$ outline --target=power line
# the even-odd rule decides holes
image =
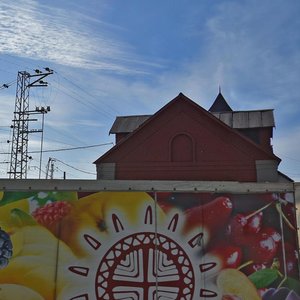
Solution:
[[[5,83],[0,86],[0,90],[9,88],[9,87],[17,82],[15,79],[14,81],[8,82],[10,83]]]
[[[103,107],[100,111],[98,107],[89,101],[88,101],[85,99],[84,101],[77,97],[80,97],[80,95],[76,95],[78,96],[76,97],[56,86],[51,85],[52,87],[53,88],[70,97],[74,100],[83,105],[97,112],[106,117],[113,117],[113,114],[109,113],[109,112],[104,110]],[[62,87],[68,91],[69,91],[65,86]],[[70,92],[74,93],[74,91],[72,91]]]
[[[84,89],[76,83],[69,79],[64,76],[56,71],[55,73],[61,76],[62,78],[70,83],[82,92],[89,96],[90,97],[94,99],[95,97],[94,95]],[[119,113],[116,109],[100,99],[99,99],[102,104],[103,104],[108,108],[115,113],[119,114]],[[92,106],[95,106],[94,103],[87,100]]]
[[[100,144],[85,146],[81,146],[68,148],[54,149],[50,150],[46,150],[42,151],[45,152],[43,153],[50,152],[67,151],[74,150],[84,149],[103,146],[109,145],[113,145],[113,143],[111,142],[109,143]],[[40,153],[40,151],[30,151],[32,152],[27,152],[30,153]]]
[[[44,150],[42,151],[43,153],[52,152],[66,151],[75,150],[91,148],[103,146],[112,145],[114,144],[111,142],[109,143],[97,144],[93,145],[83,146],[74,147],[66,148]],[[31,151],[27,152],[32,154],[35,153],[40,153],[40,149],[39,151]],[[1,154],[9,154],[11,153],[1,152],[0,153]]]
[[[69,167],[75,170],[79,171],[83,173],[94,175],[98,175],[95,173],[83,170],[80,169],[70,165],[58,159],[54,158],[55,160],[67,166],[68,167]]]

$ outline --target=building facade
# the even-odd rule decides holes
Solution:
[[[95,161],[97,172],[97,179],[134,180],[184,180],[258,182],[273,182],[290,181],[289,178],[278,172],[278,166],[280,162],[280,158],[274,155],[271,143],[275,123],[272,109],[249,111],[233,111],[220,92],[208,111],[181,93],[153,115],[146,115],[117,117],[110,131],[116,138],[116,145]]]

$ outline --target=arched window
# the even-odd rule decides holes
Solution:
[[[192,139],[189,135],[184,133],[180,133],[173,137],[170,144],[170,157],[172,162],[190,162],[194,161],[194,144]]]

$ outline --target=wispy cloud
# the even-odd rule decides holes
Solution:
[[[97,22],[98,30],[91,32],[87,22],[95,22],[95,20],[84,16],[81,12],[69,11],[49,6],[40,5],[38,1],[32,0],[13,1],[5,0],[0,2],[0,52],[16,55],[33,59],[46,61],[74,67],[90,69],[98,69],[116,72],[117,73],[135,73],[144,72],[140,66],[144,63],[136,58],[129,45],[109,37],[101,28],[107,26],[105,23]]]
[[[207,22],[208,32],[211,36],[209,46],[211,55],[219,66],[223,65],[223,71],[220,75],[220,80],[232,90],[235,90],[239,97],[243,97],[243,102],[235,103],[240,106],[255,107],[266,104],[270,106],[279,105],[289,92],[289,98],[297,98],[297,94],[291,91],[292,86],[299,85],[300,65],[299,47],[300,37],[296,29],[300,26],[296,6],[300,10],[299,2],[290,0],[290,5],[285,5],[280,1],[264,2],[253,0],[248,2],[224,1],[218,8],[215,15]],[[291,1],[296,5],[291,5]]]

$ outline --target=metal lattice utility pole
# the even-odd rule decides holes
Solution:
[[[29,121],[33,120],[29,118],[31,113],[29,109],[29,89],[32,87],[44,87],[48,85],[48,83],[43,81],[44,78],[53,73],[53,69],[45,68],[46,73],[39,70],[35,70],[35,74],[31,74],[25,71],[18,72],[14,117],[12,126],[13,130],[12,142],[11,155],[9,175],[9,178],[18,179],[23,179],[27,178],[27,163],[30,158],[28,155],[28,134],[30,133],[29,128]],[[34,77],[36,79],[30,84],[30,79]]]
[[[53,179],[54,170],[54,166],[55,158],[53,158],[49,157],[49,158],[46,169],[46,179]]]

